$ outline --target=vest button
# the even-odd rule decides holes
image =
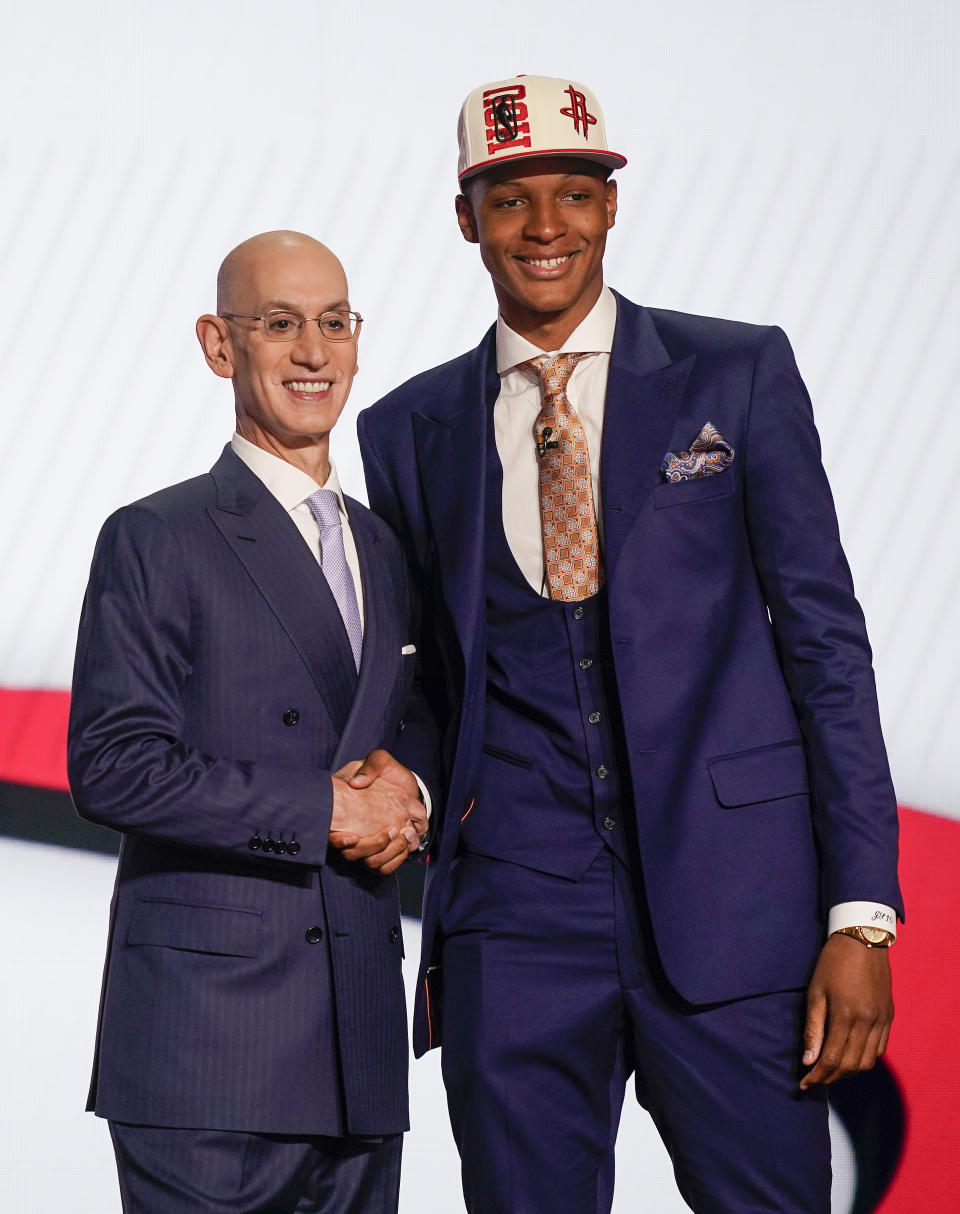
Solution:
[[[323,937],[323,931],[319,926],[311,925],[305,930],[305,939],[308,943],[315,944],[320,942]]]
[[[573,609],[573,618],[576,620],[581,620],[584,615],[584,608],[579,605]]]
[[[579,660],[579,667],[583,670],[588,670],[593,664],[593,658],[585,657]]]
[[[588,716],[588,722],[592,724],[598,724],[601,720],[601,713],[598,711],[592,711]]]
[[[298,710],[294,708],[289,708],[283,712],[282,719],[284,725],[290,727],[294,726],[300,720],[300,714]]]
[[[602,764],[596,768],[595,774],[600,779],[604,779],[608,776],[609,772],[608,768]]]
[[[392,926],[389,932],[389,939],[390,943],[395,943],[399,937],[400,933],[400,929],[396,926]]]
[[[616,820],[610,817],[604,817],[602,824],[605,830],[612,831],[616,825]]]

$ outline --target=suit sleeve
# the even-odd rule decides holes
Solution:
[[[445,715],[426,690],[436,670],[423,670],[422,663],[425,653],[430,647],[423,628],[422,609],[428,587],[414,577],[423,569],[408,513],[392,478],[377,452],[373,434],[374,426],[365,412],[358,416],[358,434],[370,508],[386,522],[399,540],[404,560],[404,576],[411,604],[412,622],[411,635],[417,643],[417,671],[413,696],[405,718],[406,726],[397,743],[396,757],[420,776],[429,789],[433,806],[430,834],[434,837],[441,815],[444,781],[442,762],[440,758],[440,735],[445,722]]]
[[[394,482],[377,451],[373,425],[365,411],[358,416],[358,437],[370,509],[386,522],[399,539],[407,560],[408,568],[416,569],[416,549],[408,517]]]
[[[821,855],[824,906],[857,900],[886,903],[904,917],[897,879],[897,809],[881,731],[871,653],[864,621],[841,544],[833,501],[824,471],[810,403],[785,334],[773,328],[764,340],[755,364],[745,454],[745,509],[753,560],[770,613],[782,668],[804,740],[810,779],[814,823]]]
[[[249,839],[265,832],[300,843],[295,855],[263,856],[274,863],[324,864],[332,805],[331,773],[318,769],[286,767],[206,754],[184,743],[185,696],[193,665],[190,592],[179,542],[166,522],[148,510],[129,506],[109,518],[98,540],[80,621],[68,738],[68,774],[74,802],[81,817],[112,828],[180,845],[255,858],[264,854],[249,850]]]

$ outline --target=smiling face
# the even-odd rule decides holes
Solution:
[[[206,316],[198,320],[198,332],[208,363],[218,374],[233,379],[238,432],[250,441],[316,475],[326,467],[329,435],[344,408],[357,368],[357,337],[334,343],[324,338],[313,319],[325,311],[349,309],[347,282],[342,266],[328,248],[310,238],[290,233],[274,233],[245,242],[228,257],[220,274],[217,312],[254,317],[279,308],[310,318],[294,341],[269,341],[260,322],[251,320]]]
[[[602,263],[607,231],[614,225],[617,203],[616,182],[605,180],[605,169],[582,159],[544,157],[501,166],[472,178],[457,201],[458,220],[465,239],[480,246],[481,258],[493,281],[501,314],[510,327],[544,349],[555,349],[569,336],[595,304],[603,284]]]

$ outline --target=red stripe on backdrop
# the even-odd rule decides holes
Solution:
[[[66,759],[66,736],[70,697],[68,691],[52,690],[32,690],[0,688],[0,781],[63,790],[67,790]]]
[[[954,935],[960,870],[960,822],[901,807],[901,881],[906,905],[907,921],[892,955],[896,1017],[886,1058],[902,1089],[906,1105],[906,1135],[901,1165],[877,1212],[884,1214],[953,1214],[960,1206],[960,1055],[955,1034],[960,1020],[960,972]]]

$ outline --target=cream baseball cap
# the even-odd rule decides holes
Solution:
[[[502,81],[482,85],[472,91],[463,103],[458,122],[459,155],[458,174],[460,183],[502,161],[541,156],[567,156],[584,158],[614,169],[626,165],[626,157],[608,149],[602,112],[593,92],[581,84],[564,79],[529,75],[521,75]]]

